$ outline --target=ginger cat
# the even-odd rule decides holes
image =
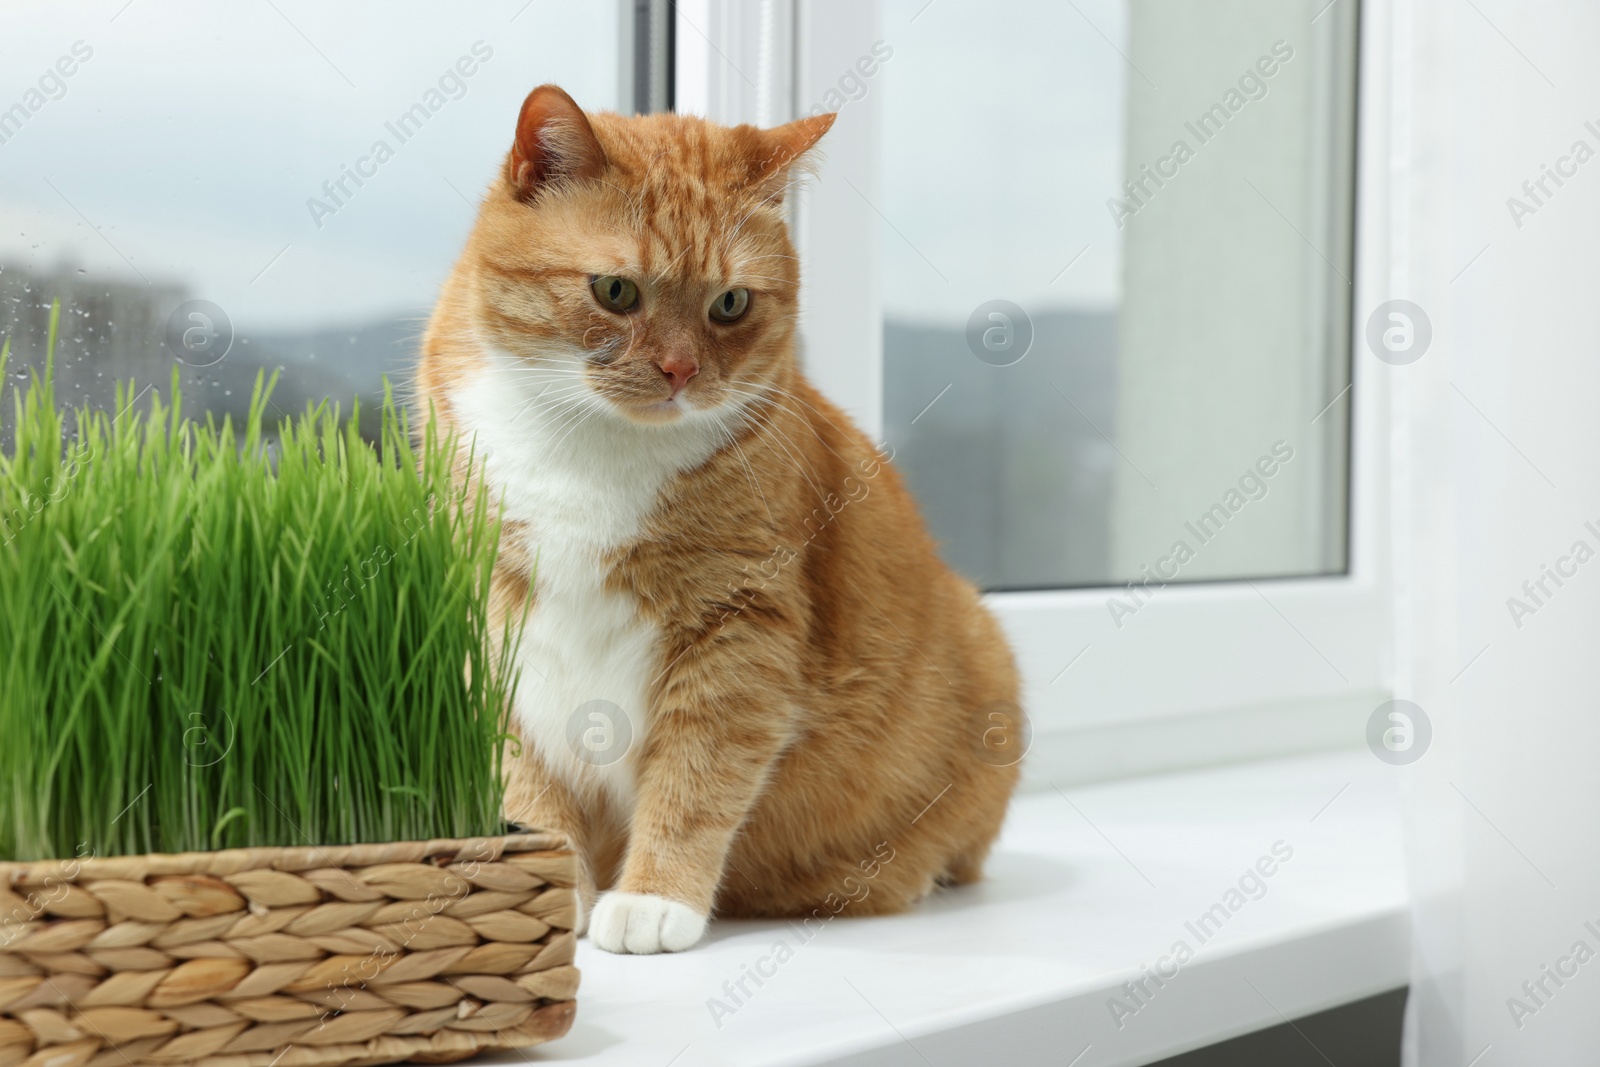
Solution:
[[[522,671],[512,727],[525,743],[507,765],[507,819],[568,832],[582,857],[581,899],[592,941],[614,953],[686,950],[703,935],[709,916],[825,916],[901,911],[934,887],[977,880],[1018,776],[1018,678],[1006,640],[972,588],[943,565],[899,476],[868,440],[802,376],[794,350],[799,270],[782,206],[792,169],[833,124],[829,114],[764,131],[673,115],[586,114],[557,86],[535,88],[522,106],[511,151],[436,308],[424,340],[418,387],[466,452],[474,447],[505,516],[492,608],[500,620],[530,605],[517,652]]]

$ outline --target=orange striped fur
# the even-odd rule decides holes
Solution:
[[[501,620],[532,602],[518,652],[521,672],[513,726],[524,743],[508,768],[508,818],[570,833],[582,853],[590,937],[609,951],[677,951],[699,940],[709,916],[792,916],[883,913],[905,909],[939,884],[976,880],[1018,777],[1014,761],[994,755],[1020,716],[1012,652],[973,588],[943,565],[909,495],[888,459],[802,376],[794,350],[799,267],[786,230],[783,197],[794,167],[832,124],[828,115],[772,129],[726,128],[690,116],[585,114],[559,88],[542,86],[523,105],[512,150],[442,295],[425,336],[419,392],[476,453],[507,515],[492,608]],[[632,743],[604,758],[575,742],[612,710]],[[623,313],[602,307],[590,282],[615,275],[636,285],[639,305]],[[747,288],[749,308],[736,322],[714,322],[708,312],[723,293]]]

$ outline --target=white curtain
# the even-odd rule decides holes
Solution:
[[[1389,85],[1383,100],[1397,190],[1387,206],[1394,242],[1387,298],[1410,298],[1428,311],[1434,331],[1431,347],[1417,363],[1398,367],[1371,360],[1367,369],[1390,375],[1395,413],[1391,496],[1397,612],[1397,694],[1422,706],[1434,726],[1432,748],[1408,769],[1408,860],[1414,911],[1414,973],[1406,1036],[1406,1063],[1420,1067],[1600,1064],[1600,64],[1600,7],[1591,0],[1400,0],[1374,5]]]

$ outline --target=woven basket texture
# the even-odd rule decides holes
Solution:
[[[497,838],[246,850],[0,864],[0,1067],[139,1067],[199,1063],[211,1067],[301,1067],[461,1060],[482,1050],[528,1047],[565,1034],[575,1014],[575,860],[565,837],[539,831]]]

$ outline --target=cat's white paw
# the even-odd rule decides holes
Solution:
[[[608,952],[642,954],[683,951],[697,943],[704,933],[708,921],[706,916],[679,902],[658,896],[613,891],[603,894],[595,907],[589,923],[589,939]]]

